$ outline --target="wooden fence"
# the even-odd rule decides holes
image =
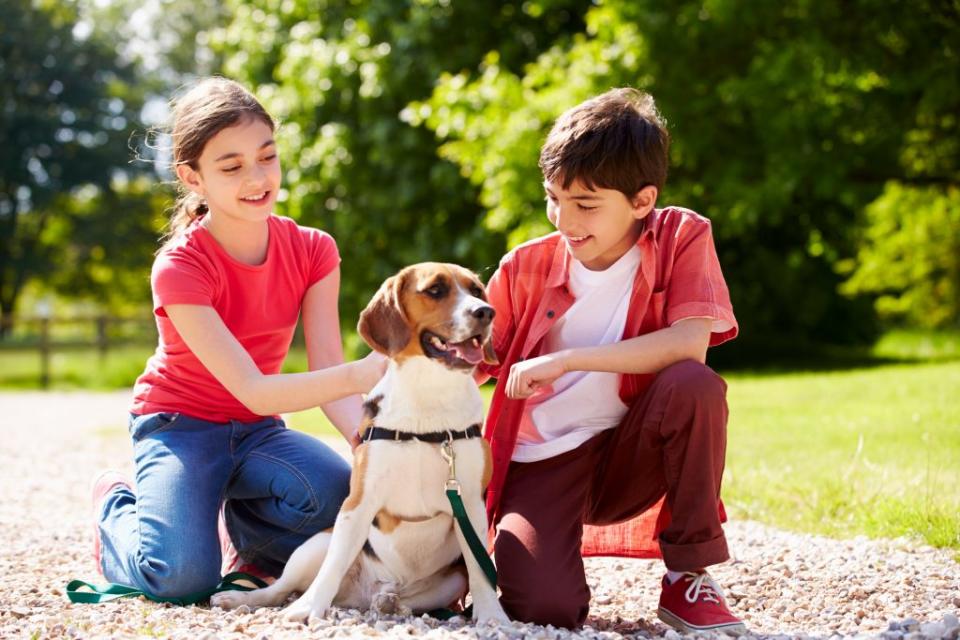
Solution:
[[[51,355],[56,351],[95,349],[100,359],[104,359],[110,350],[122,346],[156,344],[157,337],[155,322],[151,316],[114,316],[102,314],[63,317],[41,316],[19,316],[14,319],[12,333],[0,341],[0,352],[36,351],[40,361],[39,383],[42,388],[49,388],[50,380]]]
[[[36,352],[39,359],[38,383],[43,388],[48,388],[51,380],[51,361],[53,352],[94,349],[102,362],[110,350],[123,346],[154,346],[158,343],[155,320],[151,315],[125,316],[116,316],[104,314],[89,314],[64,317],[42,316],[19,316],[14,319],[12,334],[0,340],[0,354],[14,352]],[[298,322],[292,343],[295,347],[304,347],[302,323]]]

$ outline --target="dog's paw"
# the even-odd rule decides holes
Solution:
[[[383,592],[375,594],[371,602],[370,609],[380,615],[390,615],[398,613],[400,606],[400,601],[399,597],[396,593]]]
[[[210,605],[213,607],[219,607],[226,610],[231,610],[246,604],[247,594],[239,591],[226,591],[213,594],[210,598]]]
[[[283,610],[283,620],[291,622],[308,623],[311,617],[323,617],[326,612],[325,609],[318,610],[314,608],[312,600],[302,596]]]
[[[510,618],[506,614],[498,603],[494,606],[484,607],[478,607],[475,605],[474,614],[475,622],[480,623],[493,622],[504,625],[511,624]]]

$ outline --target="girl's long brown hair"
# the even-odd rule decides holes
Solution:
[[[173,167],[185,164],[197,171],[198,161],[208,141],[223,129],[239,124],[248,119],[260,120],[274,130],[275,122],[253,95],[237,82],[221,77],[210,77],[197,82],[185,94],[171,102],[172,120],[170,131],[172,139]],[[208,212],[207,206],[201,197],[178,182],[178,197],[171,215],[167,232],[163,238],[165,246],[180,235],[194,220]]]

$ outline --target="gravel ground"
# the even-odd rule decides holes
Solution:
[[[587,559],[588,576],[594,596],[588,626],[576,633],[533,625],[475,626],[458,617],[446,622],[340,610],[308,626],[283,623],[277,609],[227,612],[203,607],[175,607],[138,600],[126,600],[100,605],[71,605],[64,596],[64,586],[73,577],[100,584],[90,553],[92,538],[88,486],[94,472],[109,465],[130,471],[130,450],[124,427],[128,394],[0,393],[3,446],[0,450],[3,478],[0,488],[0,535],[5,542],[0,553],[0,638],[32,638],[169,637],[196,640],[211,638],[324,638],[350,636],[513,639],[518,638],[563,638],[680,637],[655,619],[661,566],[658,562],[612,559]],[[731,522],[725,527],[735,559],[711,570],[754,637],[881,637],[885,640],[936,638],[958,639],[960,604],[960,567],[948,553],[902,540],[873,541],[862,538],[844,541],[785,532],[751,522]]]

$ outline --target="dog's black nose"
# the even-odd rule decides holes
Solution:
[[[495,314],[494,309],[490,306],[485,305],[475,308],[472,312],[472,316],[478,320],[484,325],[489,324],[492,320]]]

